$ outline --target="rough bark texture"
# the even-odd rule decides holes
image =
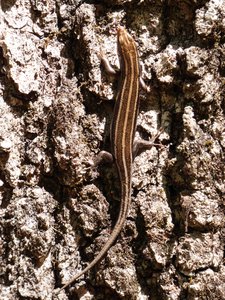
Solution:
[[[225,156],[225,101],[224,97],[225,69],[225,0],[211,0],[154,1],[146,0],[84,1],[76,0],[1,0],[0,8],[0,216],[0,299],[158,299],[172,300],[183,299],[225,299],[224,234]],[[158,140],[164,147],[154,147],[138,156],[134,162],[132,204],[126,224],[120,236],[103,261],[71,287],[57,296],[53,296],[53,290],[62,285],[94,258],[108,238],[117,218],[120,197],[119,184],[115,168],[105,165],[95,170],[90,168],[90,162],[101,149],[109,147],[108,136],[112,111],[112,104],[101,99],[114,97],[116,89],[100,66],[99,54],[102,50],[113,65],[118,67],[116,39],[116,29],[118,25],[124,25],[137,41],[144,80],[152,88],[149,94],[141,92],[142,103],[138,120],[137,135],[149,140],[162,127],[162,133]]]

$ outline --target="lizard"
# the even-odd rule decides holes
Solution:
[[[132,166],[135,154],[139,146],[134,146],[134,138],[139,108],[139,90],[140,84],[143,86],[140,75],[140,70],[138,53],[136,44],[134,40],[124,27],[119,26],[117,30],[117,41],[120,64],[120,70],[119,87],[116,98],[113,115],[110,135],[112,154],[106,151],[102,151],[109,159],[114,161],[116,165],[120,182],[121,193],[120,210],[118,218],[113,230],[109,238],[103,247],[94,259],[79,273],[73,277],[60,288],[59,292],[69,286],[93,267],[104,257],[117,238],[123,227],[127,217],[131,201]],[[152,143],[143,140],[140,145],[146,147],[152,146]],[[103,57],[103,62],[110,73],[115,73],[114,71],[110,71],[110,67],[107,65],[107,61]]]

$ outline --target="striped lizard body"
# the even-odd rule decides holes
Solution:
[[[119,176],[121,188],[121,199],[119,216],[114,228],[108,240],[101,250],[89,265],[60,288],[59,292],[71,284],[88,271],[102,259],[113,244],[123,227],[127,216],[131,200],[131,182],[133,158],[133,146],[139,103],[139,87],[140,79],[139,62],[136,44],[134,40],[123,27],[119,27],[117,31],[118,47],[118,52],[120,60],[120,76],[119,87],[115,105],[111,129],[111,138],[112,152]]]

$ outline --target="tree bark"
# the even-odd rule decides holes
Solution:
[[[171,1],[127,0],[105,1],[1,0],[0,5],[0,148],[0,299],[149,299],[153,300],[186,299],[225,299],[224,230],[225,161],[224,157],[225,139],[225,102],[224,97],[225,59],[225,4],[225,0],[195,1]],[[161,147],[154,146],[136,157],[134,161],[132,183],[132,203],[126,223],[120,235],[103,260],[70,287],[55,296],[54,291],[83,269],[97,254],[107,240],[117,219],[120,199],[119,180],[114,166],[102,165],[95,169],[90,167],[90,163],[102,149],[110,150],[109,135],[113,101],[103,101],[115,98],[117,82],[109,79],[101,66],[99,54],[104,53],[114,67],[119,68],[117,49],[116,30],[118,26],[125,26],[137,43],[143,77],[150,90],[149,94],[140,90],[141,105],[136,136],[149,140],[162,128],[157,141]]]

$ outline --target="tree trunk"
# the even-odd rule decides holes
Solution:
[[[1,0],[0,7],[0,188],[1,195],[0,202],[0,299],[139,299],[164,300],[193,299],[225,299],[224,228],[225,161],[224,157],[225,139],[225,102],[224,98],[225,62],[225,0],[197,1],[179,1],[119,0],[111,1],[49,0]],[[155,145],[135,158],[132,177],[132,202],[125,226],[117,240],[100,263],[69,287],[57,294],[58,289],[86,266],[96,255],[107,241],[119,214],[120,184],[115,166],[105,164],[95,168],[91,167],[91,163],[101,149],[110,150],[109,135],[113,104],[118,84],[116,79],[108,77],[101,65],[100,54],[104,53],[114,67],[119,68],[116,33],[117,26],[124,26],[136,41],[139,53],[143,79],[151,92],[140,91],[141,105],[138,119],[137,136],[149,140],[160,132]]]

